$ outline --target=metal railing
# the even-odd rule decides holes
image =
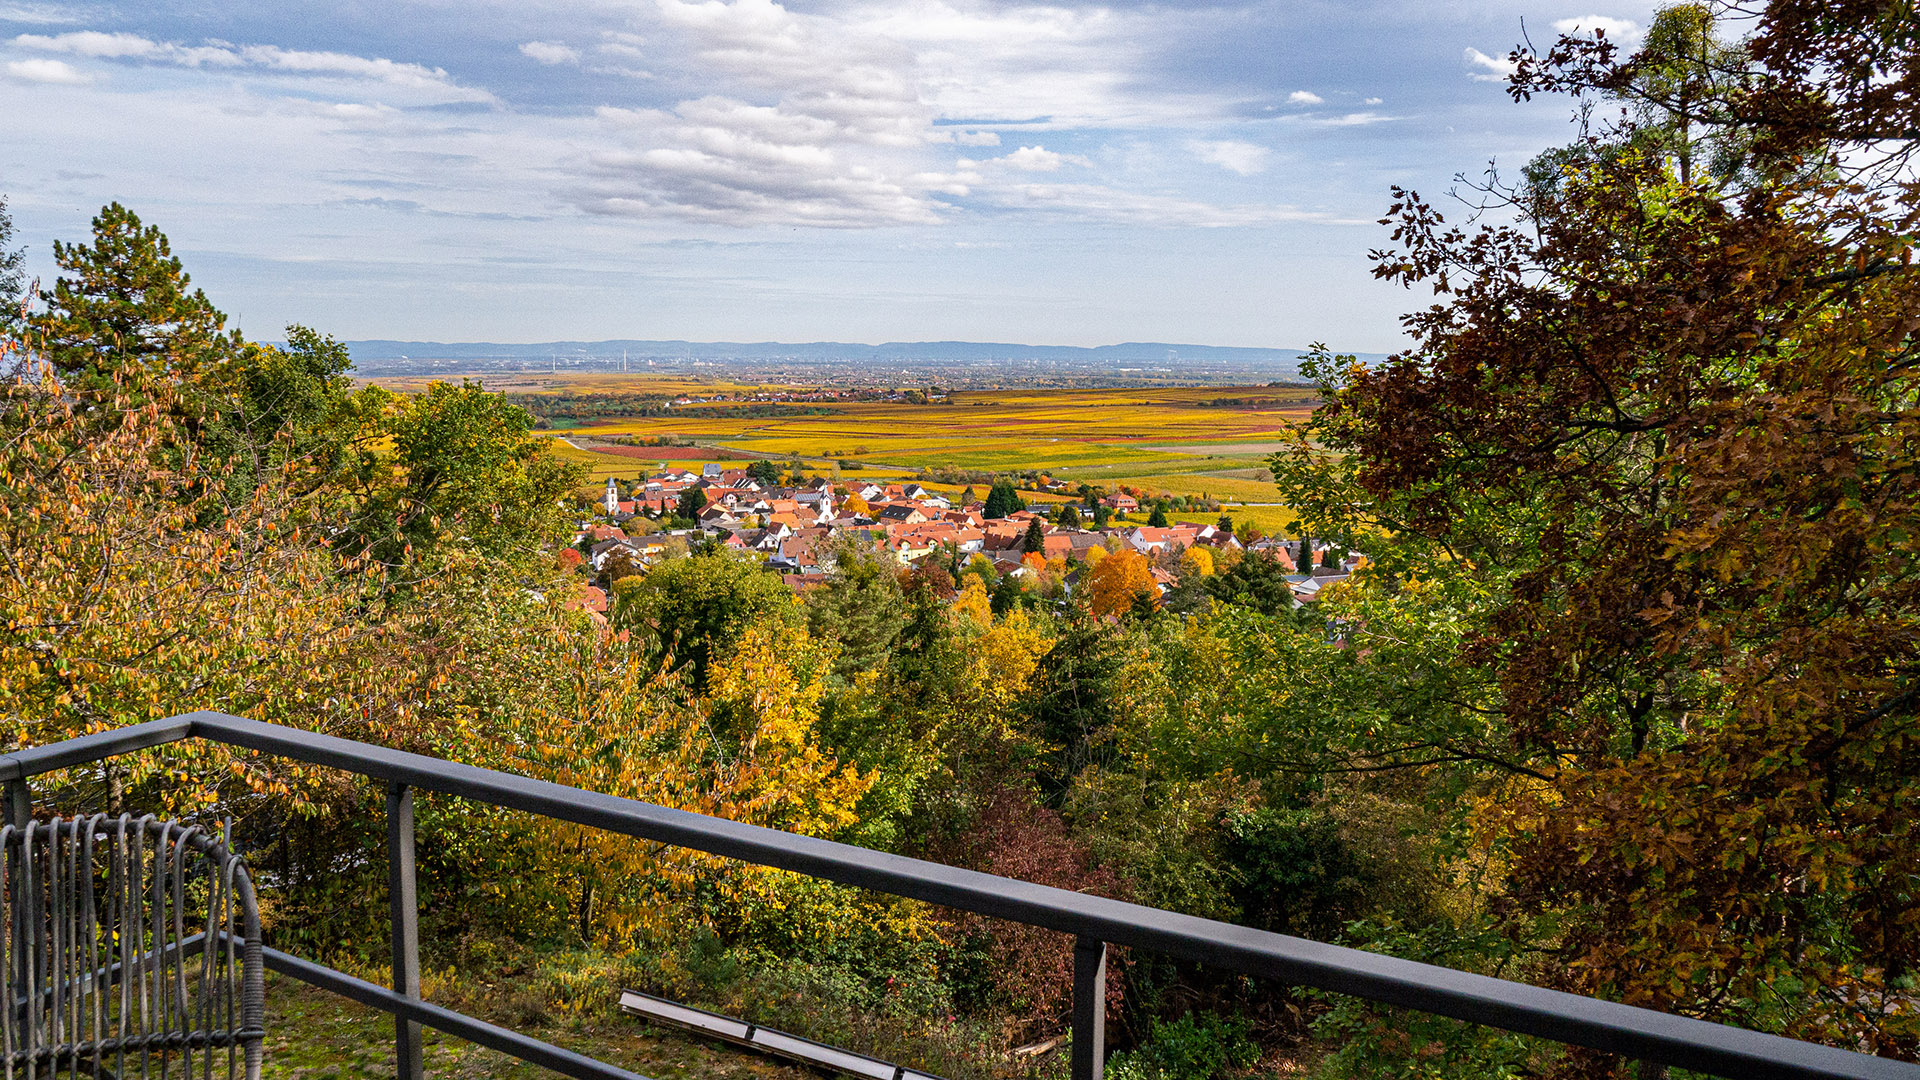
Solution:
[[[0,756],[6,822],[23,826],[31,816],[30,777],[184,739],[198,738],[367,776],[386,783],[394,985],[389,989],[274,949],[264,950],[267,968],[394,1015],[400,1078],[422,1078],[421,1027],[429,1027],[579,1079],[636,1080],[636,1074],[421,1000],[413,836],[413,790],[422,789],[1065,933],[1075,938],[1072,1080],[1099,1080],[1103,1067],[1106,950],[1119,945],[1637,1059],[1726,1077],[1920,1080],[1917,1065],[1103,898],[668,808],[291,728],[207,712],[196,712]]]

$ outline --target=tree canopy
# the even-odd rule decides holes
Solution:
[[[53,255],[63,272],[55,282],[46,309],[33,319],[37,346],[72,390],[110,398],[116,385],[136,394],[153,381],[170,380],[195,388],[218,383],[242,344],[238,333],[225,331],[225,318],[192,282],[158,227],[144,225],[132,211],[112,202],[94,218],[91,244],[53,243]]]
[[[1840,1000],[1876,999],[1916,970],[1920,918],[1920,844],[1908,806],[1920,793],[1920,702],[1911,679],[1920,658],[1920,583],[1909,538],[1920,524],[1920,402],[1914,387],[1920,280],[1911,263],[1920,189],[1903,165],[1919,134],[1912,20],[1884,4],[1843,7],[1790,0],[1767,5],[1738,44],[1697,4],[1662,11],[1641,49],[1628,56],[1603,35],[1563,38],[1544,56],[1521,50],[1512,93],[1564,92],[1630,104],[1627,112],[1541,164],[1523,190],[1490,181],[1481,193],[1516,219],[1462,229],[1414,192],[1395,192],[1393,249],[1377,253],[1377,277],[1435,291],[1436,303],[1405,318],[1414,347],[1373,368],[1317,355],[1328,403],[1312,422],[1313,453],[1274,460],[1275,473],[1322,536],[1386,529],[1423,546],[1423,575],[1470,574],[1489,589],[1456,660],[1486,673],[1489,714],[1535,780],[1483,821],[1512,855],[1508,932],[1551,944],[1567,986],[1623,1000],[1911,1055],[1920,1031],[1912,1017],[1779,997],[1785,980]]]
[[[1012,481],[1001,480],[994,483],[985,501],[984,516],[989,519],[1002,519],[1023,508],[1023,504]]]

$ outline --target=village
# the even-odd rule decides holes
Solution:
[[[1235,530],[1230,516],[1213,523],[1167,521],[1164,514],[1146,515],[1140,499],[1126,492],[1088,492],[1084,503],[1057,501],[1065,483],[1043,477],[1038,487],[1057,494],[1053,501],[1003,483],[983,500],[969,486],[956,495],[913,482],[862,481],[780,474],[769,461],[745,466],[708,462],[697,472],[673,467],[625,482],[611,477],[593,515],[581,521],[575,545],[593,580],[579,606],[603,612],[614,582],[644,574],[661,561],[717,548],[759,561],[797,594],[826,582],[835,569],[836,553],[849,543],[889,553],[904,571],[938,566],[955,578],[968,571],[1002,586],[1002,594],[1033,593],[1058,601],[1070,596],[1084,573],[1113,553],[1131,552],[1143,558],[1155,599],[1167,597],[1189,573],[1202,575],[1246,557],[1269,559],[1288,584],[1295,608],[1314,601],[1321,590],[1364,564],[1364,555],[1318,540],[1263,535],[1256,529]]]

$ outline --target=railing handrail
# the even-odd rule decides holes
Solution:
[[[0,781],[14,786],[32,776],[186,738],[198,738],[766,866],[1075,935],[1080,939],[1144,949],[1237,971],[1675,1067],[1732,1077],[1920,1080],[1920,1066],[1904,1062],[1100,897],[670,808],[293,728],[209,712],[198,712],[0,755]]]

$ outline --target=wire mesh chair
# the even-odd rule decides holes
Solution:
[[[264,1034],[264,987],[258,907],[244,861],[202,829],[144,817],[98,815],[0,827],[0,952],[5,958],[6,1007],[0,1010],[0,1048],[6,1080],[69,1077],[114,1080],[125,1078],[212,1077],[223,1061],[227,1077],[259,1078]]]

